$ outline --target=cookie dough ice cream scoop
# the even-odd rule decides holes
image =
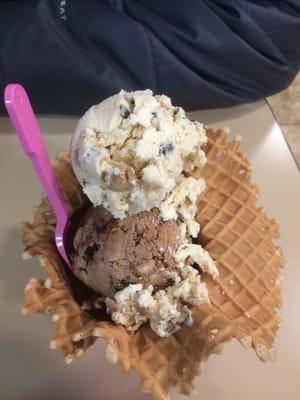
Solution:
[[[205,154],[201,148],[207,140],[203,125],[196,121],[189,120],[182,108],[173,106],[169,98],[165,96],[154,96],[150,90],[127,92],[123,91],[90,108],[79,121],[72,139],[71,154],[73,170],[82,187],[84,192],[95,206],[101,206],[110,211],[115,218],[121,218],[157,207],[161,212],[164,219],[175,219],[178,215],[185,220],[189,220],[195,211],[196,196],[204,189],[204,181],[190,178],[187,185],[185,175],[206,162]]]

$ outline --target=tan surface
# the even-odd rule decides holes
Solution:
[[[271,215],[275,215],[280,219],[283,238],[281,242],[290,265],[290,269],[286,275],[289,279],[286,289],[286,307],[283,314],[284,323],[280,332],[279,349],[280,360],[275,364],[266,366],[258,363],[252,354],[244,352],[235,344],[228,346],[223,357],[210,360],[205,369],[203,378],[198,380],[202,398],[227,399],[281,399],[283,395],[292,400],[297,399],[296,392],[300,390],[297,378],[299,374],[299,353],[298,338],[300,333],[299,318],[297,321],[299,302],[299,273],[295,265],[299,254],[296,244],[297,228],[300,224],[296,209],[296,203],[300,198],[299,175],[282,138],[274,126],[268,110],[263,106],[254,105],[215,113],[202,113],[204,121],[219,120],[219,126],[228,125],[232,126],[236,132],[245,136],[244,146],[253,163],[256,180],[261,185],[262,201],[268,208]],[[18,163],[16,178],[13,182],[2,177],[7,183],[9,191],[4,193],[4,200],[7,210],[2,217],[1,247],[2,259],[1,281],[5,290],[1,292],[1,312],[5,310],[8,322],[2,331],[2,361],[6,364],[1,387],[2,395],[19,397],[23,393],[22,399],[37,399],[47,391],[49,399],[60,397],[81,399],[85,393],[85,399],[108,398],[143,398],[132,384],[132,379],[123,380],[115,369],[105,364],[99,366],[99,359],[103,359],[103,347],[98,345],[99,353],[94,349],[75,366],[68,369],[61,364],[61,360],[47,350],[45,344],[52,335],[53,327],[42,318],[24,319],[18,312],[22,299],[22,288],[29,277],[37,274],[31,267],[23,268],[18,256],[20,245],[16,237],[16,226],[19,220],[28,216],[39,191],[27,163],[17,149],[15,138],[2,136],[0,149],[1,155],[0,170],[3,174],[16,159]],[[60,146],[65,149],[68,138],[50,136],[48,141],[55,152]],[[282,201],[276,201],[280,185],[280,192],[288,193],[288,207],[282,207]],[[120,385],[106,385],[108,375],[114,380],[120,378]],[[21,190],[25,180],[31,183],[32,190]],[[290,376],[287,386],[282,384],[282,374]],[[20,263],[20,274],[16,275],[16,267]],[[249,379],[256,384],[249,387]],[[70,132],[70,126],[66,126],[65,130]],[[90,391],[84,392],[89,384]],[[16,198],[12,197],[13,190],[16,194]],[[43,359],[44,369],[40,368]],[[269,179],[273,175],[277,180]],[[265,158],[272,153],[273,157]],[[243,363],[243,370],[239,367]],[[20,205],[20,196],[23,201]]]
[[[290,147],[290,148],[293,153],[296,160],[298,164],[299,169],[300,167],[300,123],[298,124],[283,125],[282,128],[284,134]],[[299,115],[300,113],[300,101],[299,103]]]
[[[172,386],[179,387],[180,392],[189,394],[194,386],[194,379],[201,362],[205,362],[212,352],[219,352],[221,345],[234,337],[247,344],[248,348],[254,347],[258,356],[264,361],[274,358],[274,342],[279,324],[276,307],[282,304],[280,285],[275,283],[281,278],[281,269],[284,264],[280,249],[274,246],[273,239],[278,237],[278,224],[273,220],[268,219],[264,210],[255,206],[259,188],[251,183],[251,170],[247,160],[238,150],[240,141],[228,142],[226,131],[214,131],[207,129],[208,143],[206,147],[207,164],[194,173],[198,176],[205,176],[206,189],[200,198],[197,217],[202,227],[201,235],[204,248],[208,249],[218,265],[220,274],[214,282],[210,275],[203,274],[209,288],[211,304],[202,305],[193,308],[194,323],[168,338],[160,338],[153,334],[149,326],[142,326],[139,331],[131,335],[121,326],[102,321],[98,322],[79,307],[82,302],[91,301],[94,295],[88,292],[78,302],[74,301],[69,285],[69,280],[59,259],[53,238],[55,219],[47,200],[35,209],[33,223],[24,223],[23,238],[27,255],[40,256],[42,266],[47,270],[47,280],[32,278],[26,287],[24,311],[26,315],[34,313],[50,313],[56,325],[56,333],[50,344],[51,348],[61,350],[67,363],[82,355],[99,335],[108,343],[109,358],[119,362],[124,372],[134,369],[141,376],[141,391],[152,393],[156,400],[167,400],[169,390]],[[85,201],[80,186],[72,172],[68,156],[65,152],[56,163],[56,174],[74,211]],[[72,279],[75,296],[77,286]]]
[[[298,73],[297,77],[291,85],[287,89],[282,92],[267,99],[273,111],[275,116],[281,127],[292,151],[298,163],[299,168],[300,166],[300,73]]]

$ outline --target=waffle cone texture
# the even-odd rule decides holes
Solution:
[[[135,368],[141,379],[140,387],[143,392],[152,394],[156,400],[168,400],[171,387],[176,387],[180,392],[189,395],[193,389],[195,378],[198,374],[200,365],[213,353],[219,353],[224,344],[234,338],[249,348],[253,347],[261,360],[266,361],[274,358],[274,344],[280,321],[276,310],[282,306],[281,289],[281,270],[284,265],[283,253],[272,241],[279,236],[278,222],[267,217],[265,209],[256,207],[258,188],[251,183],[251,169],[247,158],[239,152],[239,140],[228,142],[226,130],[213,131],[207,128],[208,142],[206,146],[207,164],[200,170],[194,172],[194,177],[205,177],[207,188],[199,199],[197,219],[201,226],[199,241],[216,261],[220,274],[216,280],[212,280],[209,275],[203,274],[208,287],[211,303],[193,307],[194,324],[167,338],[161,338],[155,335],[147,324],[134,333],[128,333],[125,328],[110,321],[99,321],[82,308],[83,299],[76,298],[76,291],[70,280],[70,273],[64,265],[56,249],[54,239],[55,217],[46,199],[34,209],[33,222],[23,223],[24,258],[38,256],[41,264],[46,270],[47,280],[32,278],[25,289],[25,302],[23,310],[24,314],[51,313],[56,329],[55,335],[50,344],[51,348],[61,350],[68,364],[80,356],[100,337],[107,343],[107,360],[113,363],[119,363],[125,375]],[[64,153],[59,155],[54,165],[57,176],[73,212],[87,202],[73,173],[68,154]]]

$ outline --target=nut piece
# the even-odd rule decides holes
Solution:
[[[101,182],[101,186],[106,189],[118,192],[123,192],[128,191],[133,188],[136,183],[136,177],[134,169],[126,164],[125,163],[111,160],[102,162],[101,169],[103,170],[100,178]]]

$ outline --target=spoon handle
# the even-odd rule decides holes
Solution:
[[[29,157],[47,196],[49,201],[53,208],[58,221],[66,221],[69,213],[69,206],[60,188],[52,166],[46,150],[42,134],[36,118],[27,95],[23,87],[18,84],[9,84],[5,89],[4,99],[7,110],[20,142],[24,151]]]

